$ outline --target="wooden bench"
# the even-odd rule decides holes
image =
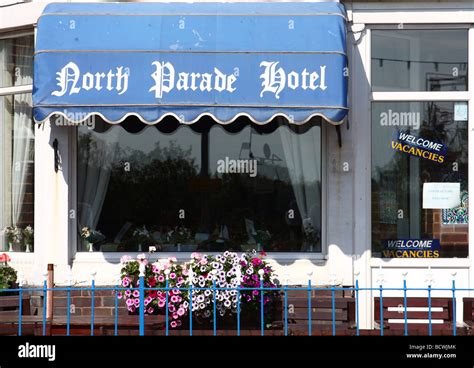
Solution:
[[[139,329],[139,315],[118,315],[117,331],[118,335],[138,335]],[[91,335],[91,316],[71,316],[69,321],[70,331],[70,335]],[[115,331],[115,316],[94,316],[94,335],[114,335]],[[153,331],[165,331],[165,316],[161,315],[156,315],[148,316],[145,316],[145,335],[157,334]],[[67,335],[67,316],[54,316],[52,322],[51,335]]]
[[[2,295],[0,298],[0,335],[7,336],[18,335],[18,331],[20,300],[19,295]],[[32,315],[31,310],[32,312],[30,300],[31,299],[29,295],[23,295],[21,300],[22,312],[22,335],[33,335],[42,334],[43,326],[43,320],[42,316]]]
[[[413,332],[424,333],[428,334],[429,326],[428,297],[407,297],[406,301],[407,311],[407,325],[408,333]],[[453,325],[452,298],[445,298],[433,297],[431,300],[431,326],[433,334],[438,334],[442,331],[452,331]],[[403,297],[383,297],[383,323],[384,329],[399,330],[404,330],[405,324],[404,305],[404,301]],[[380,311],[380,297],[374,298],[374,320],[380,329],[381,320]]]
[[[333,304],[330,294],[314,291],[311,300],[311,329],[313,335],[332,334],[333,324],[333,312],[332,310]],[[308,307],[308,296],[306,291],[293,296],[289,296],[287,300],[287,307],[288,333],[294,335],[307,335],[309,322]],[[340,292],[334,299],[334,324],[336,329],[336,333],[353,329],[356,325],[355,306],[355,298],[344,296]],[[282,320],[277,322],[284,329],[284,308],[282,308]]]
[[[468,325],[471,328],[473,328],[474,312],[474,298],[469,298],[465,297],[467,298],[463,298],[463,317],[464,323]]]

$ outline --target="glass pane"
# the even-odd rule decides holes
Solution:
[[[1,236],[0,240],[4,251],[33,251],[34,203],[34,127],[31,115],[31,94],[20,94],[16,95],[0,97],[0,147],[2,151],[0,158],[0,227],[5,232],[0,232]],[[14,228],[9,230],[5,227]]]
[[[468,30],[372,30],[372,91],[467,91],[468,44]]]
[[[468,257],[468,137],[467,104],[454,102],[379,102],[372,105],[372,250],[374,256],[391,258],[395,257],[424,258],[451,257]]]
[[[14,38],[0,39],[0,87],[7,87],[32,84],[33,72],[34,36],[32,35]]]
[[[225,127],[213,122],[199,122],[190,126],[181,126],[165,133],[161,123],[156,127],[147,127],[137,133],[130,133],[123,126],[89,129],[84,126],[78,127],[78,231],[82,234],[79,250],[85,251],[90,249],[104,251],[148,251],[151,245],[162,251],[214,251],[256,249],[268,251],[321,251],[321,130],[319,122],[291,128],[278,122],[264,127],[254,126],[247,120],[232,127]],[[104,237],[97,233],[83,232],[84,227],[101,232]]]

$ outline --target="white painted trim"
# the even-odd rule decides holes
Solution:
[[[369,263],[371,254],[371,174],[370,109],[370,29],[365,28],[359,36],[358,41],[352,40],[351,61],[351,79],[350,83],[351,93],[351,104],[350,115],[354,149],[353,204],[353,241],[354,273],[359,273],[358,277],[354,274],[354,286],[357,279],[361,288],[371,288],[371,271]],[[359,293],[359,322],[362,329],[372,328],[373,303],[370,292]],[[364,144],[356,144],[361,141]],[[349,34],[349,39],[353,36]]]
[[[470,27],[468,34],[468,85],[470,98],[468,104],[468,181],[469,193],[474,193],[474,159],[473,155],[474,151],[474,27]],[[469,287],[474,287],[474,281],[473,263],[474,255],[474,223],[472,215],[468,225],[469,249],[469,255],[471,262],[471,270],[470,274]],[[469,205],[471,209],[474,204],[474,200],[470,194],[469,199]]]
[[[15,94],[28,93],[32,93],[33,88],[32,85],[24,85],[20,86],[2,87],[0,89],[0,96],[12,95]]]
[[[149,259],[155,260],[156,259],[166,259],[170,257],[176,257],[178,262],[190,261],[192,252],[157,252],[153,253],[139,252],[77,252],[74,257],[73,263],[96,263],[101,261],[105,261],[113,263],[119,262],[122,256],[127,255],[131,256],[134,260],[138,254],[145,253]],[[268,252],[265,259],[279,261],[294,261],[300,259],[319,262],[325,262],[325,256],[320,254],[308,253],[274,253]],[[217,255],[221,252],[206,252],[206,254],[213,255]],[[243,253],[242,252],[238,252],[239,256]]]
[[[471,97],[469,92],[465,91],[460,92],[460,91],[453,92],[449,91],[445,92],[439,92],[424,91],[420,92],[371,92],[371,101],[438,101],[468,101]]]
[[[378,267],[387,268],[426,268],[430,267],[435,268],[468,268],[473,265],[471,259],[467,258],[441,258],[419,259],[397,258],[391,259],[375,258],[371,258],[370,263],[370,268],[380,268]]]
[[[1,8],[0,17],[1,31],[4,31],[27,27],[31,27],[35,25],[37,21],[43,10],[48,3],[47,1],[33,1],[35,2],[22,3],[11,6]]]
[[[474,22],[474,6],[472,2],[392,2],[389,3],[380,1],[381,2],[361,3],[345,3],[353,23],[378,24],[438,24],[461,23],[470,24]]]

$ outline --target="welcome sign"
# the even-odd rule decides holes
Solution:
[[[440,243],[439,239],[390,239],[386,240],[382,240],[382,245],[385,249],[381,252],[384,258],[439,258],[440,254]]]
[[[133,112],[147,122],[155,122],[170,113],[183,122],[192,122],[204,114],[209,114],[224,122],[229,122],[239,115],[246,115],[259,122],[264,122],[279,114],[284,115],[292,122],[303,122],[315,115],[320,115],[333,122],[340,122],[347,113],[347,82],[349,74],[345,49],[345,16],[340,4],[216,4],[93,4],[87,5],[69,4],[50,4],[38,24],[38,37],[35,55],[34,118],[40,122],[53,113],[99,113],[114,122]]]

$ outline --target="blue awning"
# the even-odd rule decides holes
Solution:
[[[229,123],[244,114],[256,123],[265,123],[279,115],[285,116],[292,123],[303,123],[314,116],[321,116],[333,124],[341,123],[347,113],[347,69],[345,15],[343,6],[337,3],[66,3],[48,5],[38,22],[35,54],[33,99],[35,120],[40,123],[53,114],[61,114],[76,123],[96,113],[110,123],[117,123],[134,114],[147,124],[156,124],[167,115],[173,115],[183,123],[193,123],[204,115],[210,115],[220,123]]]

